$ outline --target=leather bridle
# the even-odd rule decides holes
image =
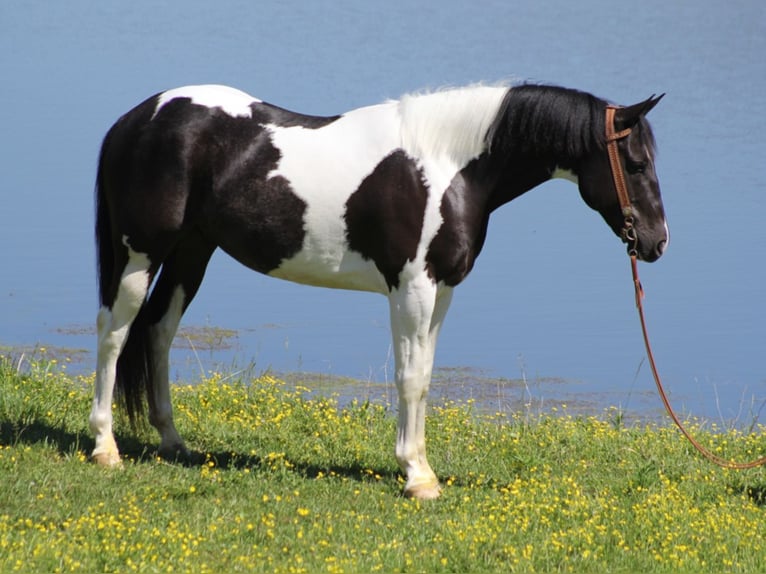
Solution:
[[[605,132],[609,160],[616,191],[624,220],[621,235],[624,241],[628,243],[630,256],[637,255],[637,246],[638,240],[634,224],[634,212],[627,189],[625,178],[620,159],[617,141],[626,137],[632,132],[631,128],[624,129],[619,132],[615,131],[614,119],[617,106],[607,106],[606,111]]]
[[[617,141],[628,136],[631,132],[630,127],[619,131],[615,131],[614,121],[615,113],[618,108],[614,106],[606,106],[605,131],[607,149],[612,175],[624,220],[624,224],[621,234],[629,246],[628,252],[631,262],[636,304],[639,314],[647,356],[660,397],[669,415],[681,432],[698,451],[706,458],[717,465],[725,468],[742,470],[759,466],[766,464],[766,457],[747,462],[737,462],[726,459],[713,453],[696,440],[684,426],[670,404],[658,373],[648,335],[642,302],[644,293],[638,274],[637,263],[637,235],[634,226],[634,212],[627,189],[625,178],[620,159]]]

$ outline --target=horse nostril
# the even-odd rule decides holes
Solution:
[[[657,244],[656,249],[658,256],[661,256],[664,252],[666,248],[667,244],[667,240],[663,239]]]

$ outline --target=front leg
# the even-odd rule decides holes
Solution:
[[[404,490],[405,496],[421,499],[434,499],[441,494],[438,480],[427,460],[425,438],[425,416],[427,395],[430,383],[435,349],[438,333],[450,302],[452,290],[447,288],[440,290],[425,275],[418,280],[403,284],[389,295],[393,341],[396,366],[396,381],[399,399],[399,410],[396,447],[396,458],[407,479]]]

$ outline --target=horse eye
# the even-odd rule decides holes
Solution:
[[[642,174],[646,171],[647,163],[645,162],[637,162],[629,161],[626,166],[628,173],[633,174]]]

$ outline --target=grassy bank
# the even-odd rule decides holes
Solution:
[[[21,375],[9,360],[0,358],[0,572],[473,572],[766,572],[766,471],[733,472],[712,467],[695,455],[672,428],[622,427],[617,416],[575,417],[562,413],[476,416],[469,405],[449,405],[431,410],[428,425],[430,459],[445,486],[442,499],[424,504],[400,498],[401,481],[392,455],[395,427],[390,407],[357,403],[340,410],[332,399],[307,399],[305,390],[265,376],[253,381],[223,382],[216,375],[200,386],[174,388],[178,427],[197,456],[191,465],[169,464],[154,457],[155,436],[149,429],[135,433],[120,420],[116,435],[127,461],[121,470],[104,470],[86,462],[93,443],[87,430],[91,380],[70,377],[53,365],[36,362]],[[727,455],[747,458],[766,450],[766,442],[757,435],[719,434],[696,428],[703,441]]]

